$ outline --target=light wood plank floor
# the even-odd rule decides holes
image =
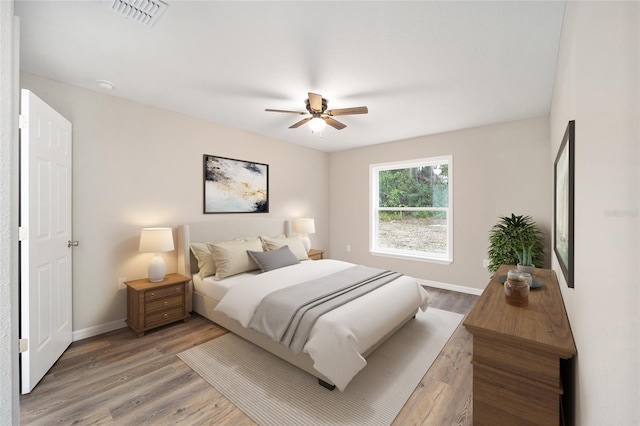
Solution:
[[[177,353],[222,335],[227,332],[195,313],[189,322],[169,325],[150,332],[138,340],[132,331],[125,328],[73,343],[32,392],[20,398],[21,424],[38,425],[100,425],[105,424],[128,425],[163,425],[167,424],[206,425],[254,425],[252,421],[177,357]],[[472,371],[471,366],[472,336],[460,325],[395,420],[394,425],[472,425]],[[432,307],[467,314],[478,296],[428,288],[434,299]]]

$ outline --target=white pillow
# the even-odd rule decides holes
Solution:
[[[288,246],[292,253],[300,260],[308,260],[308,255],[301,240],[299,236],[289,237],[288,238],[284,235],[279,235],[281,236],[273,237],[261,236],[260,239],[261,239],[265,249],[265,251],[273,251],[278,249],[284,246]]]
[[[257,237],[252,238],[240,239],[214,244],[212,243],[206,243],[212,254],[215,261],[216,269],[216,279],[221,279],[241,273],[259,269],[254,260],[248,255],[247,250],[256,251],[263,251],[261,240]]]
[[[200,278],[204,278],[215,274],[216,272],[215,263],[212,254],[207,245],[207,243],[191,243],[190,246],[191,251],[196,259],[198,263],[199,273]]]

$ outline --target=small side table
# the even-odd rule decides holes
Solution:
[[[137,333],[138,337],[142,337],[146,331],[180,320],[187,322],[191,315],[187,310],[187,297],[190,297],[188,283],[190,278],[175,273],[167,274],[163,281],[154,283],[150,282],[148,278],[125,282],[127,289],[127,325]]]
[[[323,259],[324,251],[319,249],[315,249],[311,248],[308,252],[308,256],[310,260],[319,260]]]

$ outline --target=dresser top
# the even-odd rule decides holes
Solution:
[[[567,359],[575,355],[577,351],[565,309],[562,296],[554,270],[536,268],[533,276],[542,283],[542,287],[530,290],[528,307],[516,307],[506,303],[503,283],[497,278],[506,275],[509,269],[515,269],[514,265],[503,265],[498,270],[474,305],[463,324],[472,335],[480,335],[510,342],[515,342],[530,349],[555,354],[562,358]]]

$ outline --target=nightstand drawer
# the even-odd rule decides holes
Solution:
[[[155,300],[146,303],[146,311],[149,312],[155,311],[161,309],[177,306],[183,305],[184,299],[182,295],[174,295],[176,296],[167,297],[163,299]]]
[[[178,294],[184,294],[184,284],[178,284],[178,285],[170,286],[158,289],[150,290],[145,291],[145,300],[148,301],[157,299]]]
[[[184,317],[185,313],[184,310],[184,306],[181,306],[173,308],[146,315],[145,316],[145,327],[149,327],[162,322],[169,321],[180,318]]]

